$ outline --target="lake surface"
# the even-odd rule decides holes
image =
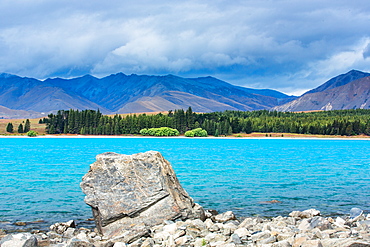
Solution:
[[[92,217],[91,210],[83,201],[84,195],[79,186],[82,177],[89,169],[89,165],[94,162],[96,155],[105,152],[115,152],[125,154],[131,154],[151,150],[160,151],[166,159],[170,161],[182,185],[194,200],[206,208],[216,209],[220,212],[231,210],[239,216],[285,216],[293,210],[318,209],[325,215],[336,215],[347,214],[352,207],[358,207],[369,213],[370,206],[370,141],[363,140],[275,139],[235,139],[155,138],[0,138],[0,228],[11,230],[22,228],[29,229],[45,229],[53,223],[66,221],[73,219],[82,225],[88,225],[87,219]],[[12,223],[20,221],[33,222],[23,226],[16,226]],[[278,200],[282,202],[277,204],[264,204],[260,202]]]

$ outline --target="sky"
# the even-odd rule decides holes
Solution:
[[[171,74],[188,78],[207,76],[212,76],[235,85],[258,89],[265,88],[277,90],[292,95],[299,95],[310,89],[317,87],[329,79],[353,69],[370,72],[370,0],[256,0],[252,1],[192,0],[188,1],[168,0],[151,1],[147,0],[87,0],[0,0],[0,72],[41,79],[56,77],[71,78],[90,74],[100,78],[115,73],[147,75],[164,75]]]

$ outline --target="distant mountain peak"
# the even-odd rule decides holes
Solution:
[[[344,74],[342,74],[332,78],[323,84],[318,87],[307,92],[303,95],[307,94],[325,91],[336,87],[342,86],[355,80],[370,76],[370,73],[364,72],[357,70],[350,70],[350,71]]]
[[[352,70],[348,72],[335,77],[329,80],[320,86],[306,93],[299,98],[282,105],[274,107],[273,109],[279,111],[293,111],[291,112],[300,111],[325,110],[359,109],[370,109],[370,105],[368,102],[370,99],[370,74],[368,73],[356,70]]]

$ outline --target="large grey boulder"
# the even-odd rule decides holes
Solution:
[[[183,219],[181,220],[199,218],[204,220],[204,213],[203,208],[193,202],[193,200],[181,186],[170,163],[158,152],[152,151],[131,155],[127,155],[112,153],[104,153],[96,156],[96,162],[90,165],[90,170],[83,178],[80,186],[86,195],[85,201],[92,209],[93,214],[98,231],[106,238],[120,240],[129,243],[148,233],[149,228],[159,224],[166,220]]]

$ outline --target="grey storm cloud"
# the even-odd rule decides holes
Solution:
[[[258,88],[272,88],[288,93],[299,94],[320,84],[331,77],[355,69],[368,71],[369,65],[370,30],[368,26],[370,19],[370,1],[307,1],[280,0],[250,1],[117,1],[113,0],[99,1],[4,0],[0,6],[2,16],[0,20],[0,72],[4,72],[39,78],[56,77],[72,77],[87,74],[102,76],[118,72],[144,74],[172,74],[191,77],[211,75],[234,84]]]

